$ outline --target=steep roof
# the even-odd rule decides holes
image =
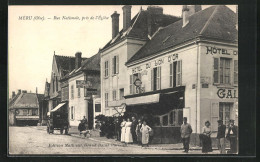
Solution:
[[[180,44],[184,42],[197,37],[201,37],[217,39],[222,41],[231,42],[236,42],[238,39],[238,33],[235,27],[236,19],[235,13],[225,6],[214,6],[207,8],[196,13],[190,16],[188,24],[184,27],[182,27],[184,21],[180,20],[171,24],[166,27],[162,28],[154,35],[152,39],[145,44],[126,64],[128,64],[137,60],[145,58],[154,55],[159,52],[169,48]]]
[[[21,93],[18,97],[10,107],[11,108],[39,108],[39,104],[37,95],[34,93]]]
[[[70,72],[74,69],[75,69],[75,57],[66,56],[58,55],[54,55],[56,60],[56,63],[59,71],[60,69],[62,76],[64,76]],[[82,58],[82,62],[83,61],[87,60],[87,58]]]
[[[100,53],[98,53],[94,55],[82,63],[82,67],[81,65],[82,70],[89,70],[96,71],[100,71]]]
[[[136,38],[146,40],[148,40],[148,35],[150,31],[150,37],[159,27],[163,27],[168,25],[181,19],[175,16],[162,14],[151,14],[151,12],[144,10],[141,9],[132,19],[130,25],[130,27],[125,31],[122,29],[115,38],[111,39],[101,50],[103,50],[117,43],[121,40],[127,37],[130,38]],[[151,25],[150,27],[151,31],[148,30],[149,24]]]

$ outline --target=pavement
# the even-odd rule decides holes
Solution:
[[[84,139],[85,138],[94,141],[109,144],[118,145],[122,145],[124,144],[120,142],[115,140],[116,139],[108,139],[105,137],[100,137],[99,132],[99,130],[90,130],[91,134],[90,132],[91,135],[87,135],[87,137],[85,137],[82,135],[80,135],[78,130],[77,127],[71,127],[69,130],[69,135],[73,137]],[[150,149],[165,150],[183,150],[183,145],[182,143],[179,143],[175,144],[150,144],[148,148],[147,146],[146,149]],[[202,147],[198,146],[194,146],[190,145],[190,150],[202,150]],[[141,147],[136,144],[129,144],[126,146],[130,147],[139,148]],[[46,129],[46,126],[37,126],[37,129]],[[211,148],[214,150],[218,150],[218,148],[216,147]],[[225,148],[228,150],[229,150],[229,148]]]

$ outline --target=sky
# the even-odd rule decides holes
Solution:
[[[46,80],[50,81],[54,51],[56,55],[75,56],[75,53],[79,51],[82,52],[82,57],[90,57],[98,52],[99,48],[101,48],[112,38],[112,30],[111,15],[115,11],[120,14],[119,21],[119,30],[121,30],[123,26],[123,15],[122,6],[90,6],[84,5],[76,6],[49,6],[9,6],[8,11],[8,77],[9,97],[14,90],[17,94],[18,89],[26,90],[29,92],[35,93],[37,87],[39,93],[43,94]],[[182,5],[162,5],[164,14],[168,14],[177,16],[181,16]],[[141,7],[146,10],[147,6],[133,5],[131,12],[132,19],[139,11]],[[63,16],[68,17],[74,17],[78,16],[80,20],[68,20],[62,19]],[[226,5],[232,10],[235,12],[235,5]],[[26,16],[32,16],[31,20],[26,20]],[[82,17],[88,17],[88,20],[82,20]],[[60,19],[54,19],[54,17],[60,17]],[[205,5],[202,9],[209,7]],[[100,16],[102,18],[96,19],[95,18]],[[90,19],[93,15],[94,19],[91,19]]]

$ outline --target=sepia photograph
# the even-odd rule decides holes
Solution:
[[[200,5],[195,5],[8,5],[8,151],[8,155],[147,155],[215,155],[239,155],[239,116],[238,31],[238,11],[239,5]]]

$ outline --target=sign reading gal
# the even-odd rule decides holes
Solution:
[[[234,89],[222,89],[222,88],[218,90],[217,93],[218,97],[221,98],[237,98],[237,93],[236,95],[237,91]]]

